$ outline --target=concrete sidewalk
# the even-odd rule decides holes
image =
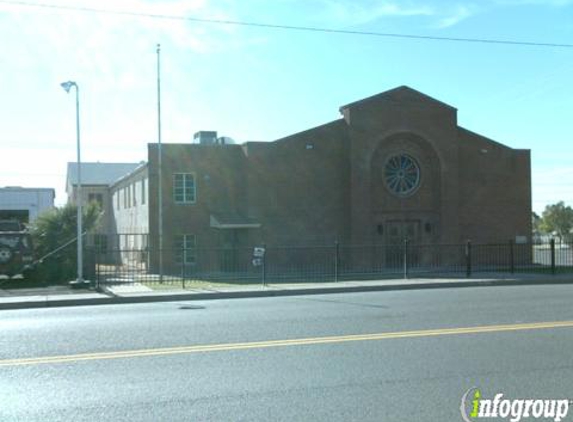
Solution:
[[[573,282],[573,274],[561,275],[539,275],[531,274],[509,275],[492,274],[474,278],[424,278],[334,282],[257,285],[218,286],[196,289],[176,289],[164,291],[151,290],[143,286],[133,285],[114,286],[101,292],[86,290],[72,290],[65,287],[58,287],[31,289],[0,290],[0,310],[51,307],[138,303],[191,300],[205,300],[238,298],[284,296],[358,292],[465,287],[568,284]]]

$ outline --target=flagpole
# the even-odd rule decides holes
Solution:
[[[157,112],[158,160],[158,220],[159,254],[159,281],[163,283],[163,210],[162,181],[162,153],[161,130],[161,90],[160,67],[160,44],[157,44]]]

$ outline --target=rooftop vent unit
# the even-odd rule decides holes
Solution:
[[[227,136],[217,137],[217,144],[222,145],[234,145],[235,143],[235,141],[230,137]]]
[[[213,145],[217,144],[217,132],[215,131],[200,131],[195,133],[193,139],[194,139],[194,143],[202,144],[203,145]]]

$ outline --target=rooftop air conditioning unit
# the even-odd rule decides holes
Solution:
[[[217,138],[217,144],[222,145],[234,145],[235,143],[235,141],[230,137],[226,136],[222,136],[222,137]]]
[[[217,132],[215,131],[200,131],[195,133],[193,139],[194,139],[194,143],[197,143],[203,145],[212,145],[217,144]]]

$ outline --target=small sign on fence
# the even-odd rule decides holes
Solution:
[[[515,243],[518,244],[526,244],[528,241],[527,236],[524,236],[516,235],[515,239]]]
[[[262,266],[264,257],[266,251],[264,247],[255,247],[253,250],[253,255],[252,264],[255,266]]]

